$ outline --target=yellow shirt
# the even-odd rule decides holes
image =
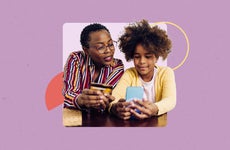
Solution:
[[[168,67],[162,67],[156,66],[158,71],[157,72],[155,81],[154,85],[155,89],[155,103],[159,109],[158,114],[159,115],[163,114],[171,110],[175,107],[176,103],[176,86],[174,73],[172,69]],[[108,110],[110,111],[111,108],[114,103],[118,102],[121,98],[125,99],[126,93],[126,88],[129,86],[142,86],[141,82],[138,78],[138,74],[135,68],[131,68],[127,69],[119,81],[117,85],[114,89],[112,93],[112,94],[115,98],[116,99],[112,102],[111,102]]]

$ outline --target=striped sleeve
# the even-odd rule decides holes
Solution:
[[[74,108],[78,108],[75,101],[76,101],[77,96],[79,95],[81,91],[80,90],[80,68],[80,56],[75,53],[71,53],[67,60],[67,61],[64,68],[64,75],[63,79],[64,83],[63,90],[62,92],[64,97],[64,107]]]
[[[109,76],[106,81],[106,84],[112,85],[113,87],[114,88],[117,84],[122,75],[123,75],[124,71],[124,66],[122,61],[118,59],[114,60],[116,61],[116,63],[114,67],[113,66],[112,71],[109,75]]]

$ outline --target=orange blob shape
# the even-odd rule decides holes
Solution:
[[[64,98],[62,94],[63,82],[63,72],[62,72],[58,74],[50,81],[46,90],[46,96],[45,94],[46,100],[46,106],[48,110],[50,110],[62,104],[63,104],[64,100]]]

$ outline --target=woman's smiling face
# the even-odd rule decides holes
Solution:
[[[90,33],[90,39],[88,43],[89,44],[89,48],[85,49],[85,51],[92,59],[95,63],[95,65],[103,66],[104,65],[111,65],[113,62],[114,53],[115,49],[113,45],[113,41],[109,33],[105,30],[102,30],[98,31]],[[105,49],[102,54],[102,52],[100,52],[101,47],[103,50],[103,46]]]

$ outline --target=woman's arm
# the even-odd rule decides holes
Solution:
[[[78,96],[81,92],[80,87],[80,81],[81,79],[80,74],[80,70],[79,68],[80,64],[80,59],[76,54],[72,53],[71,53],[67,60],[67,61],[64,68],[64,75],[63,79],[64,84],[62,94],[63,92],[64,100],[64,107],[77,108],[79,108],[78,104],[76,102]]]

